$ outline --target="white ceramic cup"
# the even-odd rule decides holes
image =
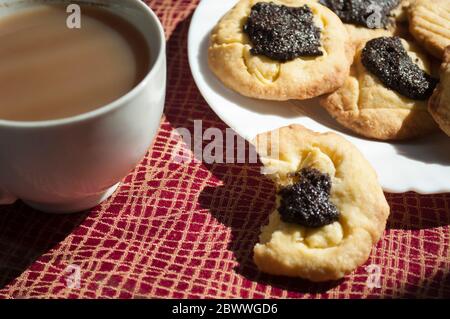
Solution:
[[[129,21],[141,31],[151,52],[151,68],[145,78],[126,95],[109,104],[90,112],[64,119],[35,122],[24,122],[0,120],[0,204],[9,204],[18,199],[41,211],[59,213],[67,213],[81,211],[94,207],[112,194],[121,180],[139,163],[149,148],[159,127],[164,105],[166,85],[166,71],[165,38],[162,26],[154,12],[140,0],[89,0],[73,1],[51,0],[0,0],[0,18],[16,12],[21,9],[41,3],[74,3],[100,5]]]

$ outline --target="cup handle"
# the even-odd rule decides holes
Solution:
[[[17,201],[17,198],[5,190],[0,186],[0,205],[5,205],[12,204]]]

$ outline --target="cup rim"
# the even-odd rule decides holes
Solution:
[[[162,25],[156,13],[145,3],[139,0],[132,0],[145,11],[156,24],[159,34],[161,42],[159,48],[157,56],[153,65],[149,70],[144,78],[132,89],[122,96],[109,103],[87,112],[72,116],[59,119],[44,120],[38,121],[19,121],[0,119],[0,127],[17,128],[43,128],[74,124],[95,118],[103,115],[122,106],[124,102],[133,98],[145,87],[150,78],[156,73],[158,68],[157,66],[163,62],[165,55],[165,49],[166,45],[165,38],[165,33]]]

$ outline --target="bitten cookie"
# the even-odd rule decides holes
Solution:
[[[254,98],[272,100],[307,99],[334,91],[343,84],[348,75],[351,62],[354,52],[348,40],[348,36],[342,23],[336,15],[325,7],[313,1],[299,0],[242,0],[220,20],[212,32],[208,52],[208,61],[211,70],[226,86],[243,95]]]
[[[416,0],[409,10],[409,17],[410,31],[417,41],[424,46],[424,48],[437,58],[442,59],[445,48],[450,45],[450,0]]]
[[[318,134],[299,125],[293,125],[257,136],[254,141],[262,162],[268,175],[277,185],[277,209],[270,215],[268,225],[262,227],[260,242],[254,248],[254,261],[261,271],[271,274],[305,278],[316,282],[340,279],[366,262],[373,246],[380,238],[384,230],[390,210],[375,172],[359,151],[350,143],[339,135],[332,133]]]
[[[355,48],[371,39],[383,36],[391,36],[404,32],[403,28],[396,22],[401,22],[406,20],[406,12],[411,0],[380,0],[376,1],[370,0],[315,0],[329,8],[339,16],[344,23],[352,43]]]
[[[436,89],[432,97],[429,102],[429,110],[433,117],[440,127],[446,134],[450,136],[450,46],[446,48],[444,55],[444,60],[441,69],[440,83]]]
[[[371,40],[364,46],[359,48],[351,69],[351,74],[344,85],[335,92],[320,99],[320,103],[340,124],[358,134],[370,138],[382,140],[400,140],[424,135],[438,129],[427,109],[427,99],[431,96],[437,81],[430,76],[430,63],[426,55],[415,45],[397,37],[383,37]]]

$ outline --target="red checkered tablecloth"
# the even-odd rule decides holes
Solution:
[[[193,128],[193,120],[202,120],[204,129],[213,126],[225,131],[225,126],[209,108],[198,91],[191,76],[187,59],[187,34],[191,15],[196,6],[196,1],[175,0],[156,0],[147,2],[157,13],[165,26],[168,44],[168,87],[165,114],[154,144],[147,155],[135,170],[126,177],[117,192],[107,201],[88,212],[64,216],[39,213],[20,203],[0,208],[0,298],[118,298],[214,298],[218,297],[267,298],[343,298],[450,297],[450,194],[423,196],[412,193],[394,195],[387,194],[392,213],[382,240],[377,244],[367,264],[340,281],[321,284],[314,284],[303,280],[269,276],[259,273],[252,261],[252,248],[257,240],[260,226],[267,221],[268,215],[274,207],[273,185],[260,175],[260,166],[252,164],[207,164],[196,161],[180,164],[173,160],[173,151],[179,144],[179,138],[173,128],[184,127]],[[367,284],[371,277],[367,265],[377,265],[381,271],[379,286]]]

